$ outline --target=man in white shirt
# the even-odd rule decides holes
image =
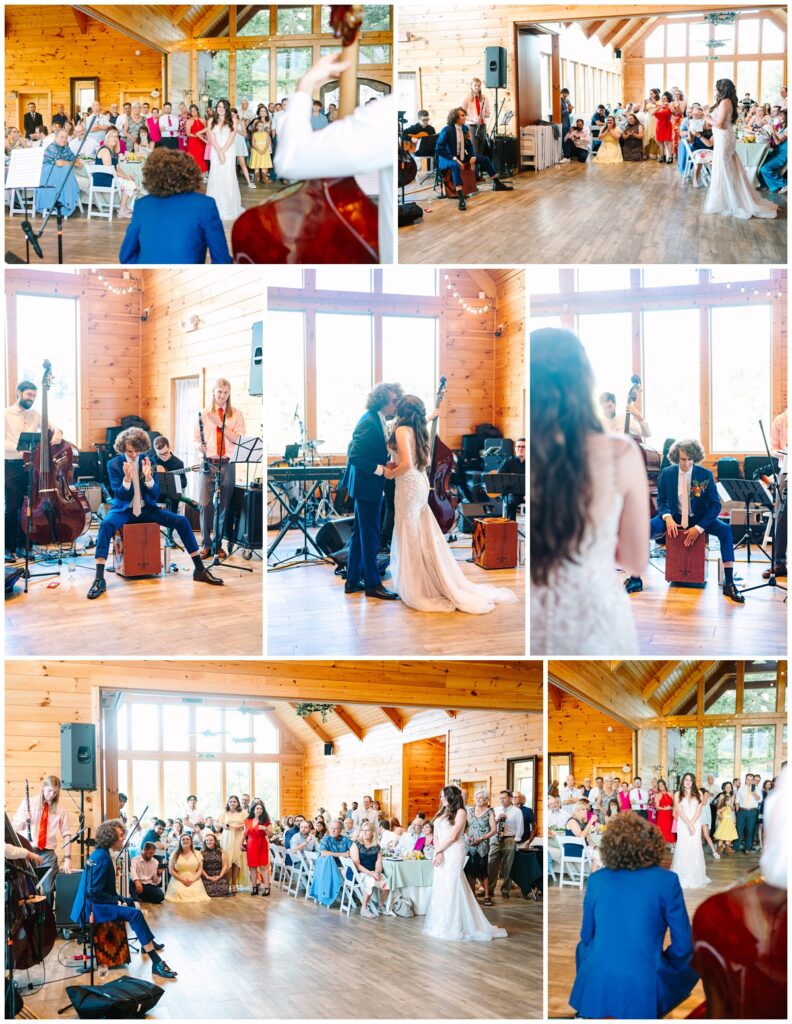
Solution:
[[[170,102],[165,102],[158,122],[161,136],[160,146],[171,149],[178,149],[179,118],[172,113],[172,106]]]
[[[787,88],[785,85],[780,87],[780,96],[776,99],[775,104],[785,111],[787,110]]]
[[[145,842],[139,855],[132,859],[130,867],[130,878],[133,897],[136,901],[157,904],[163,902],[164,894],[162,887],[162,874],[160,866],[155,857],[156,847],[154,842]]]
[[[81,122],[75,126],[74,132],[68,144],[72,152],[76,154],[86,133],[85,122]],[[98,143],[96,139],[93,135],[88,135],[82,146],[81,154],[81,158],[90,158],[94,157],[98,149]]]
[[[119,132],[119,136],[122,137],[125,135],[127,127],[132,110],[132,106],[131,102],[125,102],[123,105],[123,111],[117,115],[114,123]]]
[[[394,262],[394,246],[395,228],[393,127],[396,123],[397,107],[396,98],[392,95],[357,108],[353,114],[333,122],[320,132],[313,131],[311,121],[313,95],[319,95],[322,85],[337,78],[348,65],[342,50],[336,53],[320,58],[298,83],[297,92],[291,97],[283,118],[276,121],[277,141],[274,163],[278,177],[294,180],[362,175],[377,171],[379,177],[378,219],[379,223],[379,263]]]
[[[565,784],[560,791],[560,798],[562,806],[571,812],[576,802],[583,797],[583,792],[581,788],[576,786],[574,777],[571,775],[567,777]]]
[[[23,380],[16,387],[16,402],[5,410],[5,539],[6,561],[16,561],[16,553],[24,548],[24,535],[20,527],[19,516],[27,487],[27,476],[24,469],[22,452],[17,450],[21,433],[38,433],[41,429],[41,417],[39,412],[33,408],[38,392],[37,385],[30,380]],[[50,428],[54,430],[51,444],[59,444],[63,438],[62,432],[51,423]]]
[[[644,818],[648,820],[648,790],[644,789],[642,785],[642,779],[639,777],[635,777],[630,793],[630,799],[631,809]]]
[[[556,797],[549,797],[547,802],[546,829],[548,833],[552,830],[564,830],[571,814],[561,807],[560,799]]]
[[[595,777],[595,784],[589,791],[587,797],[593,810],[600,807],[601,802],[601,798],[604,781],[602,776]]]
[[[512,792],[504,789],[499,795],[501,805],[495,812],[497,831],[495,836],[490,839],[488,862],[489,890],[492,898],[495,894],[498,875],[502,875],[502,896],[506,899],[510,898],[509,890],[512,884],[511,875],[517,844],[522,839],[524,820],[520,808],[514,804]]]
[[[247,123],[255,117],[255,111],[250,106],[247,97],[242,97],[239,110],[239,117]]]
[[[355,831],[358,831],[363,821],[368,821],[376,827],[378,820],[377,810],[373,807],[372,798],[367,795],[363,797],[362,806],[353,810],[350,815],[354,823]]]
[[[97,98],[92,104],[90,112],[87,113],[84,119],[86,125],[91,125],[90,130],[91,136],[96,140],[97,148],[102,145],[108,127],[110,127],[110,118],[102,113],[100,101]]]
[[[736,794],[737,810],[737,820],[736,825],[738,836],[734,849],[738,852],[741,845],[744,855],[750,853],[758,822],[758,812],[760,797],[759,789],[755,782],[755,776],[751,773],[746,773],[744,783]]]
[[[181,816],[186,830],[196,825],[205,823],[205,816],[202,810],[198,806],[197,796],[193,795],[189,795],[187,799],[187,805]]]

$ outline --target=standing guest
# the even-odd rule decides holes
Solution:
[[[574,776],[571,775],[566,778],[564,786],[560,790],[559,795],[562,805],[570,808],[579,800],[583,797],[583,792],[581,788],[576,786]]]
[[[125,140],[128,124],[132,111],[132,102],[125,102],[121,111],[118,115],[114,123],[122,139]]]
[[[518,807],[523,817],[523,828],[520,842],[528,847],[535,837],[537,833],[536,819],[533,810],[527,806],[527,801],[525,795],[519,791],[515,791],[513,797],[514,804]]]
[[[162,887],[162,878],[161,867],[155,856],[156,846],[154,842],[146,841],[142,846],[140,854],[133,858],[130,867],[130,878],[136,899],[140,902],[145,902],[157,904],[161,903],[165,897]]]
[[[248,98],[243,96],[240,101],[239,116],[242,121],[246,123],[252,120],[256,117],[253,110],[250,106]]]
[[[587,796],[591,806],[594,810],[600,809],[601,803],[602,793],[604,785],[604,780],[602,776],[596,776],[594,787],[591,787]]]
[[[233,130],[235,134],[234,151],[237,163],[249,188],[255,188],[255,182],[248,165],[248,155],[247,122],[240,118],[237,108],[231,108],[231,114]]]
[[[170,859],[169,869],[171,876],[165,896],[167,902],[176,902],[195,903],[208,901],[209,897],[204,887],[202,879],[203,863],[201,855],[194,849],[192,837],[188,832],[181,836],[179,846]]]
[[[648,820],[648,801],[649,797],[648,790],[644,789],[641,777],[635,777],[632,788],[629,793],[630,808],[644,818]]]
[[[587,777],[583,779],[581,790],[581,794],[584,799],[589,799],[589,795],[591,791],[591,779]]]
[[[252,173],[254,181],[257,175],[263,185],[268,179],[272,166],[272,160],[270,152],[271,142],[270,134],[265,128],[265,123],[262,119],[258,119],[255,124],[251,139],[250,169]]]
[[[197,422],[194,429],[194,439],[200,451],[206,458],[206,464],[200,475],[200,489],[202,549],[202,557],[208,557],[212,552],[212,537],[215,514],[213,499],[215,480],[218,475],[220,487],[217,532],[214,538],[217,557],[224,559],[228,556],[222,546],[227,512],[233,495],[236,473],[235,463],[231,462],[229,457],[236,443],[245,434],[245,420],[241,411],[233,407],[231,401],[231,385],[228,379],[220,377],[213,384],[211,405],[202,411],[205,439],[205,444],[200,440],[200,427]]]
[[[677,161],[681,139],[681,127],[686,111],[686,105],[684,95],[679,87],[673,87],[670,91],[672,99],[669,105],[671,113],[672,151],[673,160]]]
[[[146,117],[146,122],[149,129],[151,139],[156,147],[161,141],[160,120],[160,115],[159,108],[154,107]]]
[[[665,91],[656,106],[654,113],[656,125],[656,140],[662,151],[658,161],[662,163],[673,163],[674,159],[672,155],[672,141],[673,137],[671,123],[672,113],[671,104],[673,100],[672,93]]]
[[[643,142],[646,157],[650,159],[657,159],[659,147],[656,137],[657,122],[655,115],[661,97],[659,89],[651,89],[647,98],[643,104],[643,111],[646,116],[644,128]]]
[[[676,839],[676,834],[673,830],[673,796],[669,793],[665,780],[660,779],[657,784],[656,808],[657,816],[657,826],[660,830],[668,847],[672,846]]]
[[[621,783],[617,795],[621,812],[622,811],[629,811],[632,807],[629,786],[626,780]]]
[[[25,137],[30,138],[39,128],[43,126],[43,119],[41,114],[37,111],[35,102],[29,102],[27,105],[27,111],[24,115],[23,120],[23,126]]]
[[[167,849],[167,844],[164,838],[165,828],[165,822],[160,819],[154,818],[150,829],[144,834],[141,845],[141,849],[148,844],[154,846],[155,855],[159,854],[164,855]]]
[[[202,174],[206,174],[208,168],[205,160],[207,125],[201,120],[199,109],[196,104],[191,104],[189,108],[188,117],[185,123],[187,153],[193,158]]]
[[[158,122],[160,138],[158,144],[169,149],[179,149],[179,120],[178,116],[173,114],[172,110],[172,106],[170,102],[165,102],[163,105],[162,113],[159,117]]]
[[[194,794],[188,795],[185,809],[182,815],[182,820],[186,827],[191,827],[204,822],[205,818],[203,810],[198,805],[198,797]]]
[[[716,802],[716,795],[711,793],[706,789],[702,787],[700,790],[703,808],[701,816],[701,829],[704,840],[711,850],[714,859],[720,859],[720,854],[716,849],[711,837],[710,820],[710,813],[708,809],[711,803]]]
[[[511,873],[517,844],[521,839],[523,831],[523,817],[521,811],[513,802],[513,792],[503,789],[499,796],[501,806],[495,811],[496,834],[490,841],[488,861],[489,886],[493,897],[495,894],[499,873],[502,878],[501,896],[505,899],[510,898],[510,889],[512,885]]]
[[[178,112],[178,146],[180,150],[187,151],[187,136],[186,123],[190,115],[189,114],[187,106],[184,102],[180,102]]]
[[[692,951],[691,929],[678,876],[660,867],[665,850],[660,830],[635,815],[619,815],[604,830],[600,850],[604,867],[587,880],[579,943],[576,953],[576,977],[569,999],[577,1014],[586,1018],[662,1018],[689,995],[699,978],[690,966]],[[624,943],[631,952],[631,970],[612,972],[613,950]],[[667,930],[671,933],[671,945],[663,949]]]
[[[71,854],[67,845],[71,839],[72,833],[68,820],[68,811],[60,806],[61,781],[59,777],[49,774],[43,777],[39,795],[30,798],[29,807],[27,797],[21,801],[13,821],[14,830],[21,836],[30,836],[30,842],[34,853],[41,858],[42,867],[51,869],[51,873],[45,882],[42,891],[51,902],[55,884],[55,878],[59,869],[56,849],[59,835],[63,846],[63,860],[62,869],[65,874],[71,874]]]
[[[117,127],[117,122],[119,115],[119,104],[116,102],[112,102],[110,106],[109,111],[107,115],[110,124]]]
[[[238,880],[242,874],[245,864],[245,860],[242,848],[245,831],[246,814],[242,811],[239,799],[236,795],[230,795],[226,804],[224,812],[218,821],[223,828],[221,839],[221,845],[226,854],[229,866],[230,893],[234,894],[239,891]]]
[[[204,846],[202,852],[202,877],[205,890],[210,897],[228,896],[229,888],[227,876],[229,867],[226,855],[218,842],[214,831],[207,830],[204,840]]]
[[[150,145],[153,145],[153,139],[151,133],[151,129],[145,117],[142,112],[142,105],[138,102],[132,103],[130,114],[123,128],[124,138],[128,149],[134,149],[135,144],[139,137],[142,130],[146,130]]]
[[[767,779],[762,785],[761,790],[762,798],[759,806],[758,827],[758,840],[760,849],[764,849],[764,815],[765,803],[768,796],[774,788],[773,780]]]
[[[745,782],[740,788],[737,798],[737,817],[736,826],[738,835],[736,851],[742,846],[742,852],[747,855],[751,849],[758,821],[758,812],[761,795],[754,784],[754,776],[749,772],[745,777]]]
[[[247,814],[249,812],[251,804],[251,798],[250,794],[243,793],[240,801],[242,810]]]
[[[358,837],[350,847],[350,856],[355,867],[362,875],[363,890],[360,915],[365,918],[375,918],[384,912],[384,903],[388,894],[388,883],[382,872],[382,854],[376,839],[375,826],[366,819],[361,825]],[[375,889],[379,895],[379,901],[374,908],[368,906]]]
[[[204,264],[208,253],[213,264],[228,264],[232,262],[215,199],[201,193],[202,175],[195,161],[186,153],[160,148],[149,156],[143,169],[143,184],[147,194],[137,201],[119,253],[121,264]]]
[[[718,851],[729,855],[733,853],[733,842],[739,838],[735,825],[736,811],[736,802],[733,785],[728,781],[723,784],[722,791],[714,802],[717,823],[712,835],[718,844]]]
[[[312,130],[317,131],[327,126],[329,122],[327,116],[323,111],[320,101],[314,100],[312,105],[311,122]]]
[[[255,799],[249,808],[245,825],[245,832],[247,840],[246,856],[251,885],[251,895],[258,895],[260,884],[262,888],[262,896],[270,896],[269,854],[268,828],[272,825],[264,804],[261,800]]]
[[[492,906],[493,902],[490,895],[488,862],[489,854],[489,842],[497,833],[495,813],[489,802],[489,792],[485,789],[480,789],[475,792],[473,806],[467,809],[468,821],[465,838],[467,857],[464,869],[464,873],[475,895],[477,882],[483,885],[485,906]]]
[[[66,127],[69,122],[69,118],[65,111],[64,104],[60,103],[57,106],[55,115],[52,118],[52,124],[62,128],[62,127]]]
[[[377,819],[377,812],[369,795],[364,795],[362,802],[362,807],[357,807],[353,802],[353,808],[351,816],[356,828],[358,831],[364,821],[368,821],[376,826]]]
[[[567,88],[563,88],[560,93],[561,107],[561,136],[563,157],[561,163],[569,162],[572,154],[572,145],[568,138],[568,134],[571,128],[571,115],[574,109],[570,99],[570,93]]]
[[[465,111],[465,118],[464,122],[468,127],[471,142],[476,155],[483,154],[487,145],[487,125],[492,113],[489,99],[483,93],[481,80],[475,76],[471,81],[469,90],[460,105]]]

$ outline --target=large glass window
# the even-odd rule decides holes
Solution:
[[[362,27],[364,32],[382,32],[389,31],[391,27],[391,17],[392,7],[389,5],[364,5],[364,15]]]
[[[189,770],[189,761],[164,761],[163,766],[163,801],[161,807],[151,808],[164,817],[174,817],[179,816],[186,805],[186,797],[190,793]],[[203,806],[199,801],[199,807]]]
[[[661,64],[645,63],[644,82],[644,96],[648,97],[650,89],[662,89],[665,78],[665,73],[664,66]]]
[[[200,796],[200,806],[204,813],[217,818],[223,811],[226,803],[225,796],[222,792],[221,774],[222,770],[222,763],[215,761],[199,761],[196,766],[196,791]]]
[[[50,424],[62,430],[65,439],[79,445],[78,426],[78,326],[79,307],[77,299],[41,295],[19,294],[16,303],[16,351],[17,381],[28,380],[36,384],[39,390],[35,406],[36,410],[41,411],[42,399],[43,363],[46,358],[52,362],[52,379],[47,398]],[[53,338],[57,338],[57,347],[53,346]]]
[[[587,266],[580,266],[577,271],[577,291],[582,292],[597,292],[617,290],[628,290],[630,286],[630,268],[625,266]]]
[[[359,49],[360,65],[370,64],[377,65],[390,64],[391,60],[391,46],[387,44],[371,44],[367,45],[361,45]]]
[[[351,438],[350,425],[350,410],[362,410],[365,406],[365,400],[372,383],[372,318],[366,315],[318,314],[316,318],[316,355],[317,427],[318,435],[324,442],[323,453],[344,453]]]
[[[308,6],[301,7],[297,6],[278,6],[277,11],[277,34],[282,35],[310,34],[312,30],[312,8]]]
[[[255,7],[249,8],[247,14],[241,17],[238,13],[237,20],[237,35],[242,36],[268,36],[270,33],[270,9],[268,5],[259,7],[257,11]],[[250,16],[251,9],[256,11]],[[237,61],[239,58],[239,51],[237,54]]]
[[[668,83],[667,88],[670,90],[676,87],[684,90],[686,68],[684,63],[668,63],[665,67],[664,83]],[[664,90],[667,87],[663,86]]]
[[[736,667],[733,663],[727,668],[723,665],[707,679],[705,684],[704,713],[713,715],[734,714],[736,710]]]
[[[698,437],[700,432],[700,412],[699,383],[700,361],[698,357],[699,331],[699,314],[697,310],[663,310],[643,313],[645,411],[655,445],[659,450],[666,438]]]
[[[215,102],[220,99],[229,97],[230,89],[229,51],[224,50],[220,51],[204,51],[197,53],[198,63],[199,89],[202,96],[206,96]]]
[[[384,293],[414,296],[437,296],[437,272],[434,268],[427,266],[387,266],[382,267],[382,289]]]
[[[304,423],[306,419],[305,398],[304,326],[304,314],[285,310],[268,312],[265,326],[268,336],[266,345],[267,413],[268,449],[270,454],[282,455],[287,444],[294,443],[298,440],[299,426],[294,416],[295,410]]]
[[[720,24],[713,27],[713,38],[723,42],[725,44],[717,50],[719,54],[735,54],[735,25]],[[725,77],[722,74],[718,73],[717,78]],[[718,70],[720,73],[720,64]]]
[[[784,68],[783,61],[775,61],[763,60],[761,66],[762,73],[761,96],[761,101],[775,104],[780,97],[780,89],[785,80],[783,72]]]
[[[312,62],[312,47],[293,47],[291,48],[278,48],[276,59],[276,91],[278,98],[287,97],[294,92],[297,84],[300,79],[310,67]]]
[[[270,50],[249,50],[241,49],[236,51],[236,94],[238,103],[244,95],[254,102],[255,106],[259,102],[268,100],[270,93]]]
[[[428,410],[434,408],[434,400],[438,385],[437,366],[437,318],[382,317],[382,359],[384,380],[401,382],[404,389],[422,399]]]
[[[190,749],[189,723],[190,715],[190,707],[184,707],[168,705],[164,705],[162,709],[163,735],[163,749],[169,751],[185,751]]]
[[[776,712],[777,696],[777,663],[772,660],[762,662],[746,662],[744,672],[743,713],[747,714],[754,713],[772,713]]]
[[[784,31],[769,19],[763,19],[762,32],[762,53],[767,54],[776,54],[783,53],[786,48]]]
[[[605,314],[586,314],[578,317],[578,334],[592,366],[595,395],[603,391],[628,394],[632,371],[632,317],[629,312]]]
[[[250,793],[251,781],[250,762],[234,762],[230,761],[226,763],[226,800],[232,795],[236,795],[241,802],[242,793]]]
[[[279,731],[265,714],[251,715],[253,724],[252,731],[255,738],[254,745],[254,754],[279,754]]]
[[[687,97],[689,102],[697,102],[703,104],[706,102],[708,94],[709,65],[702,62],[692,62],[688,64],[688,74]]]
[[[706,56],[708,52],[706,44],[710,37],[710,24],[705,21],[691,23],[689,27],[689,52],[690,56]]]
[[[749,93],[752,99],[756,99],[759,91],[759,66],[757,61],[742,60],[737,62],[737,80],[736,84],[738,97],[742,100],[745,93]]]
[[[252,716],[237,708],[238,709],[227,709],[225,713],[225,748],[227,753],[242,754],[251,753],[254,737],[252,727]]]
[[[130,707],[130,747],[134,750],[154,750],[159,749],[159,720],[160,706],[155,704],[133,703]]]
[[[649,265],[643,268],[642,274],[644,287],[665,287],[698,285],[698,272],[696,267],[683,265],[676,266],[654,265]]]
[[[649,34],[646,38],[644,44],[644,55],[647,59],[651,58],[664,57],[664,51],[665,27],[661,25]]]
[[[772,309],[768,302],[734,307],[719,307],[711,309],[711,368],[712,450],[718,452],[755,452],[764,449],[759,420],[767,425],[771,418],[771,377]],[[750,343],[750,356],[745,349]]]
[[[697,778],[696,763],[697,730],[693,728],[682,729],[670,728],[667,732],[667,755],[669,788],[673,790],[678,789],[680,779],[687,772],[691,772]]]
[[[709,280],[713,283],[725,283],[761,280],[769,280],[771,276],[771,271],[769,267],[764,265],[745,265],[727,266],[723,265],[711,267]]]
[[[529,291],[532,295],[551,294],[557,294],[560,290],[560,277],[559,268],[541,265],[530,267],[527,272],[527,283]]]
[[[740,18],[738,25],[738,54],[759,54],[759,39],[760,23],[759,19],[751,18],[750,19]]]
[[[279,792],[279,772],[278,765],[273,763],[255,763],[254,768],[254,774],[253,795],[263,801],[271,820],[275,819],[281,815]]]
[[[151,814],[159,811],[160,800],[159,791],[159,761],[136,759],[132,761],[132,793],[130,797],[130,813],[140,818],[144,817],[148,818]]]
[[[365,266],[337,266],[328,264],[316,268],[316,290],[370,292],[372,288],[372,272],[370,268]]]
[[[703,732],[703,757],[701,777],[705,778],[710,773],[714,775],[717,780],[730,780],[734,778],[735,758],[735,738],[736,730],[732,727],[704,727]]]
[[[743,727],[741,731],[741,772],[743,777],[748,773],[758,773],[763,779],[774,776],[775,744],[775,725]]]
[[[195,708],[196,728],[196,750],[202,753],[222,752],[223,748],[223,737],[224,729],[222,709],[204,706]]]

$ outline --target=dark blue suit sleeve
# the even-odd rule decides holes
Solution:
[[[211,196],[211,203],[207,207],[208,212],[204,222],[204,229],[206,241],[212,264],[229,264],[233,262],[229,251],[221,219],[215,201]]]
[[[592,892],[591,881],[590,877],[584,900],[583,915],[581,923],[580,938],[583,945],[588,946],[594,938],[595,932],[595,912],[594,908],[595,900],[595,896]]]
[[[455,149],[451,142],[451,136],[449,126],[445,126],[440,132],[436,146],[436,155],[451,161],[455,158]]]
[[[119,460],[113,459],[108,465],[108,473],[111,493],[115,499],[124,502],[130,501],[132,494],[132,487],[124,488],[123,460]]]
[[[671,478],[675,475],[668,466],[661,474],[658,483],[658,490],[657,507],[659,516],[674,515],[674,510],[676,506],[676,502],[671,483]]]
[[[140,250],[140,222],[142,214],[139,211],[137,203],[133,210],[132,218],[127,228],[119,253],[119,262],[122,264],[136,264],[139,262]]]
[[[378,436],[378,427],[371,418],[366,417],[359,422],[355,430],[350,448],[349,463],[355,467],[356,471],[373,474],[380,463],[375,455],[382,441],[380,432]]]
[[[702,498],[703,507],[698,519],[698,525],[705,529],[711,527],[717,519],[721,511],[721,503],[718,494],[713,474],[708,470],[702,470],[707,475],[696,482],[702,487],[706,485]]]

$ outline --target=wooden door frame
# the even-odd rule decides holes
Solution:
[[[28,86],[17,89],[18,121],[18,125],[20,133],[24,138],[24,115],[26,112],[26,107],[29,100],[23,100],[23,96],[28,95],[47,96],[47,103],[49,110],[49,120],[51,125],[52,109],[52,91],[50,90]],[[44,119],[42,114],[42,119],[48,128],[49,126]],[[40,109],[36,112],[43,113]]]

